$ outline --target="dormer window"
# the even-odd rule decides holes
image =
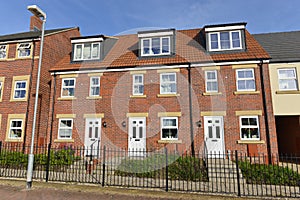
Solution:
[[[7,55],[7,45],[0,45],[0,59],[5,59]]]
[[[100,42],[96,42],[98,43],[91,43],[75,44],[74,53],[74,60],[89,60],[100,59]]]
[[[89,36],[87,37],[73,38],[71,42],[72,42],[73,46],[73,61],[77,61],[96,60],[100,60],[101,58],[101,43],[104,39],[103,40],[103,36],[95,36],[97,37],[91,36]]]
[[[220,51],[237,50],[241,50],[245,49],[245,29],[246,23],[234,23],[236,24],[231,24],[215,25],[205,26],[204,28],[206,35],[206,46],[207,50],[212,52],[215,51]]]
[[[17,51],[18,49],[18,56],[19,58],[28,57],[31,55],[31,43],[20,43],[18,46]]]
[[[167,30],[147,31],[139,32],[138,34],[140,45],[140,55],[141,57],[154,56],[159,56],[170,55],[175,51],[174,48],[175,30],[173,29],[169,29]]]
[[[209,39],[210,47],[210,51],[229,50],[240,49],[242,48],[241,41],[241,32],[239,31],[226,31],[222,32],[217,32],[209,33]]]
[[[153,55],[166,55],[170,54],[170,37],[153,37],[155,38],[150,38],[142,39],[142,56]]]

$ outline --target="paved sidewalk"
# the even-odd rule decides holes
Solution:
[[[25,189],[26,182],[23,180],[0,180],[0,199],[11,200],[49,200],[47,199],[56,200],[88,200],[99,199],[108,200],[112,199],[117,200],[119,199],[124,200],[136,200],[140,199],[145,200],[170,200],[174,199],[189,200],[209,200],[217,200],[240,199],[235,197],[210,196],[201,194],[182,193],[174,192],[166,192],[154,190],[137,189],[115,188],[116,187],[103,188],[99,186],[89,185],[67,184],[57,183],[33,182],[33,186],[32,189],[28,190]]]

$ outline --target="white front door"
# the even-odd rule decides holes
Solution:
[[[205,141],[207,150],[209,157],[221,157],[221,159],[224,155],[224,136],[223,117],[221,116],[205,116],[204,118],[204,122],[205,126],[204,127],[205,137]]]
[[[86,119],[85,134],[85,155],[88,156],[95,156],[99,157],[100,154],[99,151],[101,139],[101,118],[88,118]]]
[[[146,146],[146,118],[144,117],[131,117],[133,118],[129,118],[129,125],[128,144],[129,156],[145,156]]]

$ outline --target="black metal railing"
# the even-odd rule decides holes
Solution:
[[[92,147],[72,147],[52,148],[48,146],[34,148],[35,155],[33,179],[38,180],[72,182],[99,184],[103,186],[117,186],[147,188],[155,188],[167,191],[206,192],[212,193],[231,194],[239,196],[284,197],[289,197],[300,198],[300,161],[297,156],[277,155],[272,155],[272,163],[268,163],[269,159],[266,155],[262,154],[251,156],[244,153],[235,151],[228,153],[210,153],[202,150],[192,156],[187,152],[172,151],[166,148],[153,150],[135,149],[130,151],[122,149],[113,149],[105,147],[98,149]],[[0,144],[0,177],[21,178],[26,178],[29,148],[20,145],[4,145]]]

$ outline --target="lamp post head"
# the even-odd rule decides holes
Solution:
[[[31,5],[27,7],[27,8],[31,13],[40,18],[43,18],[45,21],[46,17],[46,13],[41,10],[37,5]]]

